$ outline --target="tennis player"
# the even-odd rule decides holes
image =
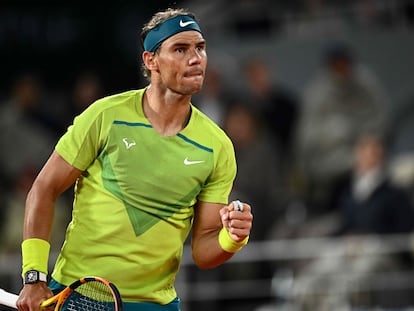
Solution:
[[[251,206],[246,203],[227,202],[236,173],[236,162],[232,143],[220,128],[190,103],[191,96],[201,90],[207,65],[206,43],[199,25],[192,13],[182,9],[169,9],[155,14],[143,28],[141,35],[143,68],[149,83],[147,87],[103,98],[93,103],[79,115],[58,142],[54,151],[36,179],[27,197],[22,244],[22,272],[24,284],[17,303],[19,310],[37,311],[40,303],[78,278],[91,275],[106,278],[119,288],[126,310],[148,311],[165,310],[180,311],[180,301],[173,284],[179,268],[184,243],[191,229],[192,256],[196,265],[202,269],[214,268],[229,259],[247,243],[252,225]],[[75,190],[72,220],[67,229],[66,238],[48,283],[49,240],[52,224],[54,207],[57,197],[75,183]]]

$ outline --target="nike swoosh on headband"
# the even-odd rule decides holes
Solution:
[[[180,27],[185,27],[191,24],[195,23],[195,21],[187,21],[185,22],[182,20],[181,19],[179,23]]]
[[[153,52],[160,46],[163,41],[176,34],[180,32],[193,30],[202,33],[200,28],[196,21],[190,16],[186,15],[178,15],[163,22],[159,25],[153,29],[148,32],[144,40],[144,47],[145,51]]]

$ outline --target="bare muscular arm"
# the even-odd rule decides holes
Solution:
[[[244,207],[242,212],[234,210],[233,202],[228,205],[202,202],[199,202],[195,208],[195,216],[192,237],[192,254],[194,261],[199,268],[204,269],[208,269],[216,267],[231,258],[235,254],[224,251],[220,246],[218,239],[218,234],[223,227],[228,228],[231,237],[234,241],[239,242],[246,238],[250,233],[253,218],[250,205],[243,203]]]
[[[27,197],[26,202],[23,232],[23,239],[37,238],[49,241],[53,223],[55,203],[58,197],[75,182],[81,173],[81,171],[71,166],[55,151],[54,151],[32,185]],[[48,289],[47,284],[43,282],[33,284],[25,285],[20,293],[17,303],[18,309],[28,311],[38,311],[41,302],[52,295],[51,291]]]

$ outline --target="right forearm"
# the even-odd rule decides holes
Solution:
[[[46,274],[48,273],[48,264],[50,248],[49,240],[53,221],[54,209],[54,197],[49,191],[45,191],[45,185],[42,186],[42,181],[36,180],[27,196],[23,231],[22,254],[22,277],[28,270],[36,270]]]
[[[42,190],[41,181],[36,181],[28,194],[26,201],[23,234],[23,239],[34,238],[42,239],[47,241],[49,240],[53,222],[55,198],[48,192]]]

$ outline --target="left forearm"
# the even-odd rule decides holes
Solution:
[[[229,259],[247,243],[249,236],[253,218],[250,205],[244,203],[240,209],[235,210],[234,202],[228,205],[224,205],[202,202],[197,205],[193,227],[192,240],[192,254],[195,264],[202,269],[208,269],[213,268],[225,262]]]
[[[216,267],[220,265],[232,257],[235,254],[227,252],[222,249],[219,243],[218,236],[221,228],[217,228],[219,229],[209,231],[202,234],[197,238],[193,237],[192,244],[192,253],[193,259],[196,265],[201,269],[210,269]]]

